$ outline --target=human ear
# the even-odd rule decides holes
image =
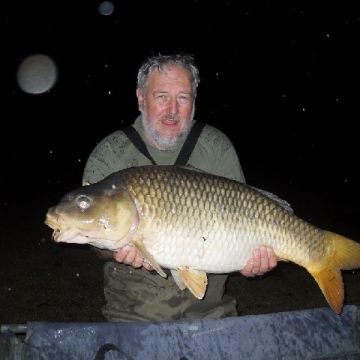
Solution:
[[[142,90],[139,88],[136,89],[136,94],[138,101],[138,108],[141,112],[143,101],[143,97]]]

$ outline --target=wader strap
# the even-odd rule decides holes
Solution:
[[[176,160],[175,165],[187,165],[187,163],[191,155],[200,135],[205,125],[205,123],[199,122],[195,122],[190,131],[187,138],[184,143]]]
[[[136,148],[146,157],[151,161],[153,165],[156,165],[156,163],[151,156],[144,142],[139,134],[134,127],[130,125],[122,130],[127,136],[131,141]]]
[[[182,147],[178,156],[175,162],[175,165],[186,165],[196,144],[199,137],[206,123],[198,122],[196,121],[192,127],[185,142]],[[154,166],[156,163],[149,153],[147,148],[144,142],[139,134],[134,127],[130,125],[122,130],[128,137],[139,151],[151,161]]]

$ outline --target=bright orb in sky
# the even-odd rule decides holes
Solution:
[[[51,89],[55,85],[57,78],[57,73],[58,73],[56,64],[51,57],[43,54],[37,54],[26,57],[21,63],[18,68],[17,73],[17,79],[19,87],[26,93],[34,94],[38,94],[43,93]]]
[[[111,15],[114,9],[114,7],[112,3],[108,1],[103,1],[99,6],[98,8],[99,12],[103,15]]]

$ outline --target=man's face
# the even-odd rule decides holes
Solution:
[[[192,91],[190,76],[188,71],[176,65],[170,65],[162,73],[156,70],[149,75],[147,91],[143,95],[141,89],[137,89],[138,105],[142,115],[142,122],[145,134],[151,145],[161,150],[168,150],[176,147],[187,135],[190,129],[194,111],[194,95]]]

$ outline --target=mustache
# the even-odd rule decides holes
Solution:
[[[176,121],[180,121],[181,120],[179,116],[176,114],[168,114],[163,116],[162,115],[161,120]]]

